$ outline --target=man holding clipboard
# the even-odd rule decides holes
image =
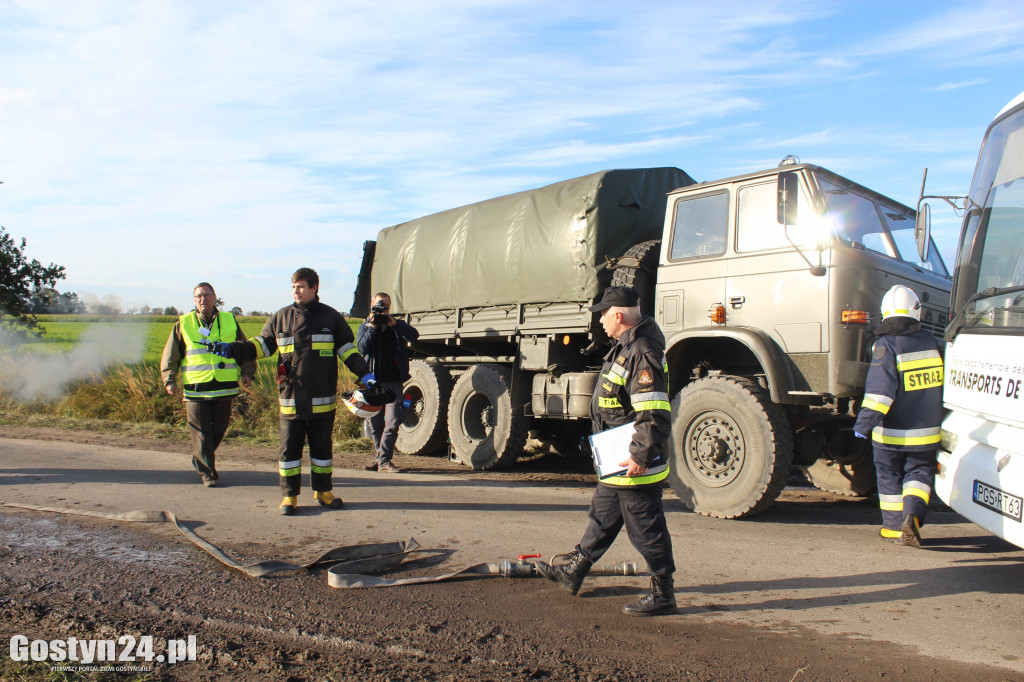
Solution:
[[[591,403],[592,441],[599,478],[589,512],[589,525],[574,551],[558,556],[565,560],[558,564],[536,563],[539,571],[575,596],[594,562],[607,551],[625,524],[630,541],[646,560],[652,577],[650,593],[623,608],[628,615],[647,616],[675,611],[673,574],[675,569],[670,538],[664,514],[660,484],[669,474],[664,445],[670,434],[670,410],[664,336],[653,319],[640,313],[638,292],[628,287],[610,287],[590,310],[601,313],[601,324],[615,344],[607,356]]]

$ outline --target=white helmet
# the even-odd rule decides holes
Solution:
[[[382,406],[378,406],[370,405],[359,390],[355,390],[349,397],[342,396],[342,402],[351,413],[358,417],[364,418],[368,418],[372,417],[381,411]]]
[[[917,295],[912,289],[902,285],[893,285],[883,297],[881,305],[882,318],[884,320],[894,316],[902,316],[909,317],[915,320],[920,320],[921,312],[921,305]]]

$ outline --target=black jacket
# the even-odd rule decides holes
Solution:
[[[880,324],[866,383],[864,399],[854,427],[855,432],[872,438],[874,446],[895,450],[924,451],[936,449],[939,443],[942,412],[943,363],[935,338],[911,317],[889,317]]]
[[[409,341],[415,341],[419,336],[418,331],[403,320],[396,319],[395,326],[386,326],[381,329],[364,322],[357,330],[357,346],[360,352],[368,361],[370,369],[380,381],[388,379],[404,382],[409,379],[409,361],[406,345]]]
[[[307,305],[293,304],[277,311],[266,322],[260,335],[245,342],[231,344],[233,356],[240,360],[255,359],[272,356],[275,351],[280,351],[279,369],[279,400],[281,417],[307,419],[324,416],[336,409],[339,358],[358,379],[369,372],[367,364],[355,347],[353,333],[343,315],[331,307],[321,303],[318,296]]]
[[[665,361],[665,338],[652,318],[644,316],[637,325],[625,331],[607,356],[591,404],[591,419],[594,433],[635,422],[635,432],[629,448],[630,457],[637,463],[648,468],[649,472],[638,481],[620,478],[611,481],[602,478],[602,483],[613,485],[633,485],[659,481],[667,476],[668,466],[664,445],[670,434],[671,414],[668,393],[668,379]]]

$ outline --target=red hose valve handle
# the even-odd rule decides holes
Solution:
[[[518,556],[518,561],[522,561],[528,558],[539,558],[543,555],[539,554],[522,554]]]

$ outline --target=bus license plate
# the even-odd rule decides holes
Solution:
[[[997,488],[988,485],[978,480],[974,480],[973,501],[978,504],[994,511],[1002,515],[1020,522],[1022,521],[1022,510],[1024,510],[1024,500],[1020,497],[1009,494]]]

